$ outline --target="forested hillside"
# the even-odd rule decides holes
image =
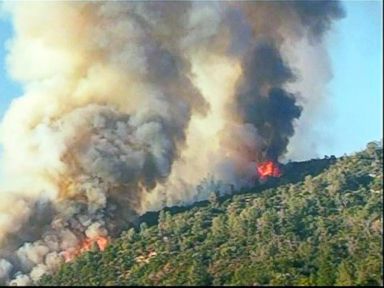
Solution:
[[[143,217],[140,227],[127,230],[102,253],[95,248],[84,254],[71,263],[64,264],[59,272],[54,275],[47,275],[42,278],[40,285],[328,285],[382,285],[382,183],[382,146],[371,142],[364,151],[337,159],[331,158],[288,164],[283,168],[284,175],[279,179],[273,179],[248,191],[241,191],[233,196],[219,197],[214,193],[205,201],[188,208],[166,209],[157,213],[150,213]]]

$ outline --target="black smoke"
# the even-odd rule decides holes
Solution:
[[[236,91],[234,109],[244,123],[252,124],[264,141],[264,148],[260,151],[255,151],[257,161],[272,160],[277,161],[279,157],[286,152],[290,137],[294,135],[294,120],[300,117],[303,108],[297,103],[298,95],[286,90],[286,84],[295,81],[299,75],[295,74],[284,58],[282,49],[284,42],[284,37],[280,34],[280,29],[285,28],[287,23],[298,23],[293,30],[287,32],[300,37],[307,37],[309,42],[313,44],[322,40],[322,36],[330,29],[333,21],[342,18],[345,14],[339,2],[335,1],[292,1],[288,2],[262,2],[260,8],[274,12],[272,16],[275,22],[264,19],[265,27],[259,24],[254,30],[254,42],[253,46],[242,59],[242,69],[243,75],[238,82]],[[263,13],[256,6],[245,3],[242,10],[249,16],[248,21],[257,20]]]
[[[286,152],[288,140],[294,133],[293,120],[300,117],[301,111],[301,107],[296,104],[295,95],[284,90],[283,85],[288,82],[295,80],[295,76],[282,58],[277,48],[271,43],[266,42],[256,46],[249,56],[244,58],[243,67],[244,76],[238,86],[236,97],[236,110],[242,117],[245,122],[254,125],[267,144],[261,155],[257,155],[260,161],[266,159],[277,160],[278,156]]]

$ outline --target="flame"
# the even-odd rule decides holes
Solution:
[[[259,174],[261,179],[265,179],[268,177],[279,177],[281,176],[281,172],[279,166],[275,163],[271,161],[264,161],[266,162],[259,163],[257,166],[257,171]]]
[[[105,237],[98,237],[96,241],[96,242],[98,246],[100,251],[104,251],[106,248],[108,244],[108,239]]]
[[[75,251],[71,250],[67,250],[65,251],[64,251],[60,254],[63,256],[65,263],[72,261],[75,258],[76,254],[75,256]]]
[[[66,263],[71,261],[75,258],[83,253],[84,253],[91,250],[94,243],[96,243],[96,244],[100,251],[104,251],[106,248],[109,242],[107,237],[100,236],[98,237],[93,239],[89,238],[85,238],[77,248],[68,249],[68,250],[62,252],[62,255]]]

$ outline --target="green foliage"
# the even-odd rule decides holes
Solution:
[[[288,285],[303,286],[316,285],[320,286],[337,285],[382,285],[382,171],[382,151],[380,145],[370,143],[365,151],[339,159],[329,158],[298,163],[289,163],[286,167],[282,178],[226,198],[219,198],[216,192],[211,193],[209,200],[178,212],[171,213],[169,209],[159,212],[157,224],[143,223],[136,230],[132,228],[118,238],[103,252],[95,250],[84,254],[71,263],[66,263],[55,275],[47,275],[42,278],[40,285],[246,285]]]

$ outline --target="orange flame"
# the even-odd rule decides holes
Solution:
[[[75,256],[75,251],[67,250],[65,251],[64,251],[60,254],[63,256],[65,263],[72,261],[76,255]]]
[[[88,238],[84,239],[78,247],[69,249],[61,253],[66,263],[71,261],[76,257],[86,252],[91,250],[94,243],[97,245],[100,251],[104,251],[106,248],[108,244],[108,238],[106,237],[100,236],[94,239]]]
[[[259,163],[257,166],[257,171],[259,174],[261,179],[265,179],[268,177],[279,177],[281,176],[281,172],[279,167],[278,166],[278,165],[271,161],[264,161],[266,162]]]

